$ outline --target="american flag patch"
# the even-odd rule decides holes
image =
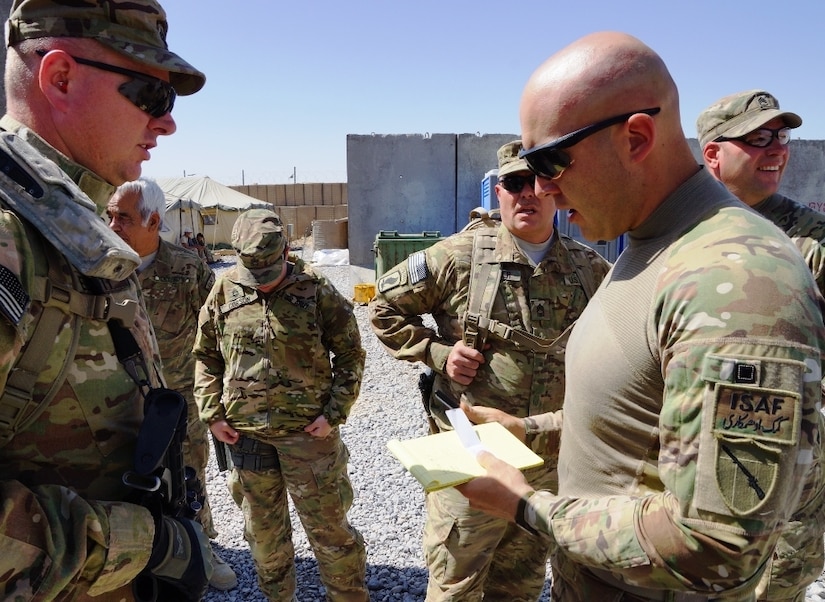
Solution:
[[[27,309],[30,302],[30,297],[24,290],[19,280],[16,275],[4,266],[0,266],[0,312],[8,318],[13,324],[18,325]]]
[[[428,270],[424,251],[418,251],[409,256],[407,260],[407,268],[410,280],[410,284],[415,284],[424,280],[428,275]]]

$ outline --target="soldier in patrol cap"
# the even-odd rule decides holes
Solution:
[[[478,457],[488,474],[459,487],[473,505],[550,539],[553,571],[552,598],[561,601],[624,600],[752,600],[787,520],[817,494],[808,487],[822,451],[818,419],[825,333],[820,295],[798,250],[771,223],[745,207],[696,163],[682,131],[677,88],[660,56],[636,38],[618,32],[599,32],[583,37],[548,58],[531,76],[521,97],[520,117],[525,149],[521,154],[536,177],[537,194],[554,199],[589,240],[610,239],[628,231],[630,241],[570,334],[566,358],[567,383],[561,439],[558,493],[534,489],[519,471],[483,451]]]
[[[347,474],[348,452],[339,432],[359,394],[365,357],[352,304],[322,275],[314,272],[298,257],[290,254],[281,218],[269,209],[253,209],[240,214],[233,228],[232,241],[238,260],[235,267],[219,275],[199,315],[199,328],[194,347],[196,362],[195,396],[201,416],[217,439],[229,445],[234,466],[228,482],[234,501],[244,510],[245,532],[257,569],[259,587],[271,602],[289,602],[295,599],[295,571],[287,495],[291,496],[314,552],[328,600],[335,602],[368,602],[369,596],[365,582],[366,556],[362,535],[348,523],[347,512],[353,502],[353,490]]]
[[[538,198],[534,191],[534,177],[520,157],[521,141],[516,139],[497,150],[499,180],[495,188],[500,207],[501,225],[472,227],[416,253],[387,272],[377,283],[377,293],[369,305],[372,328],[390,354],[399,359],[424,363],[436,373],[433,391],[445,390],[465,404],[491,407],[521,418],[560,409],[564,391],[564,343],[551,343],[575,322],[610,266],[597,252],[554,230],[555,203],[552,198]],[[544,586],[548,543],[505,521],[470,508],[466,500],[452,488],[427,494],[424,551],[429,571],[427,602],[498,600],[521,602],[537,600]],[[529,433],[527,442],[545,461],[545,466],[529,471],[527,477],[536,487],[556,489],[557,433]],[[428,411],[439,431],[452,428],[431,393]],[[431,313],[437,325],[437,331],[425,326],[422,316]]]
[[[163,384],[155,338],[133,273],[139,262],[137,254],[99,219],[116,186],[138,177],[159,137],[173,134],[176,126],[171,114],[176,94],[194,94],[205,84],[204,74],[168,49],[165,38],[168,26],[163,8],[155,0],[66,2],[55,0],[14,0],[6,26],[6,114],[0,121],[0,340],[0,493],[4,510],[0,589],[5,599],[133,600],[133,584],[158,585],[166,597],[192,601],[205,591],[212,568],[208,541],[196,521],[168,517],[130,501],[138,496],[124,483],[123,474],[135,469],[135,449],[144,414],[142,394]]]
[[[805,259],[821,293],[825,294],[825,215],[777,192],[790,157],[791,130],[801,126],[802,120],[797,114],[782,110],[777,99],[765,90],[749,90],[724,97],[708,107],[697,117],[697,129],[705,164],[710,173],[743,202],[775,224],[789,236]],[[785,530],[770,567],[757,592],[757,600],[804,601],[805,591],[821,574],[823,563],[823,532],[825,528],[825,512],[821,509],[825,501],[825,483],[819,483],[820,490],[813,503],[795,515]]]
[[[214,274],[195,253],[165,240],[160,236],[166,203],[163,191],[154,180],[140,178],[120,185],[105,209],[110,228],[139,254],[141,263],[137,271],[145,303],[154,328],[163,365],[163,373],[168,387],[178,392],[186,399],[188,408],[187,431],[183,446],[185,464],[194,468],[203,489],[203,506],[196,517],[210,538],[217,538],[206,488],[206,469],[209,457],[209,444],[206,427],[199,417],[193,394],[195,362],[191,352],[197,328],[198,313],[215,280]],[[213,573],[209,584],[222,592],[237,586],[237,576],[213,549]]]

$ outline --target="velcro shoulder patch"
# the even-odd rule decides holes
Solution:
[[[416,284],[426,279],[429,274],[426,259],[425,252],[421,250],[410,255],[407,260],[407,268],[410,280],[410,284]]]
[[[30,303],[30,297],[23,288],[22,284],[14,273],[4,266],[0,266],[0,312],[9,319],[11,323],[17,326],[20,322]]]
[[[379,293],[384,293],[394,289],[407,283],[407,273],[401,269],[395,268],[388,272],[379,279],[377,283],[377,289]]]

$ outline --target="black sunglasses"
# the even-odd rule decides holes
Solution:
[[[773,129],[769,128],[759,128],[739,137],[730,138],[722,136],[715,139],[714,142],[731,141],[738,141],[750,146],[760,148],[764,148],[769,146],[775,137],[782,146],[789,144],[791,137],[791,128],[787,127]]]
[[[550,179],[556,179],[562,175],[563,171],[573,163],[572,159],[562,149],[571,147],[593,134],[615,124],[623,123],[636,114],[641,113],[653,116],[660,112],[660,106],[631,112],[606,119],[581,128],[542,145],[528,149],[524,149],[519,152],[519,157],[525,159],[530,170],[539,177]]]
[[[133,79],[122,84],[118,88],[119,92],[134,105],[154,118],[160,118],[173,110],[176,97],[176,92],[170,83],[141,72],[105,63],[69,55],[77,63],[102,70],[127,76]],[[37,50],[36,54],[42,58],[48,51]]]
[[[535,174],[523,175],[519,175],[514,174],[502,176],[499,182],[504,189],[513,194],[517,194],[521,193],[525,185],[529,185],[532,189],[535,183]]]

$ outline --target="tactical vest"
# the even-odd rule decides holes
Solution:
[[[489,318],[501,280],[501,267],[495,256],[497,233],[500,224],[498,210],[488,212],[480,207],[470,212],[470,222],[461,231],[474,230],[469,288],[467,308],[464,318],[464,342],[468,346],[481,350],[488,336],[493,336],[536,351],[546,352],[571,331],[572,324],[556,339],[544,339]],[[592,265],[582,245],[565,235],[558,233],[559,243],[566,247],[574,264],[578,281],[588,302],[597,288],[593,274]]]
[[[11,209],[21,221],[33,253],[45,261],[35,261],[35,271],[31,290],[24,291],[17,277],[5,267],[1,265],[0,309],[12,323],[19,324],[27,312],[31,320],[27,328],[29,335],[9,374],[5,388],[0,394],[0,447],[8,443],[16,433],[32,424],[53,399],[64,382],[77,348],[82,320],[117,321],[128,327],[134,325],[138,302],[136,281],[123,280],[138,266],[139,258],[100,220],[88,220],[88,211],[95,206],[76,185],[55,165],[18,136],[3,131],[0,135],[0,207]],[[69,352],[62,357],[59,368],[51,367],[53,377],[47,390],[35,398],[35,386],[46,368],[55,342],[68,314],[71,336]]]

